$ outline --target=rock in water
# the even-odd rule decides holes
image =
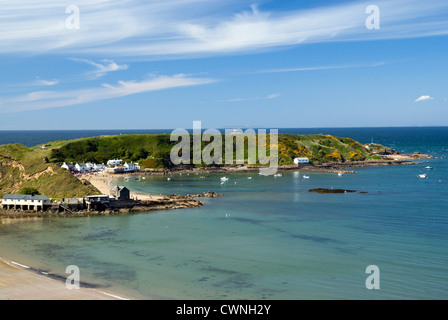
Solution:
[[[356,190],[352,190],[336,189],[329,189],[321,188],[317,188],[315,189],[310,189],[309,192],[324,193],[351,193],[356,192]]]

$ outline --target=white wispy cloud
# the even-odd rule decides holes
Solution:
[[[99,0],[76,0],[80,10],[80,30],[66,30],[65,21],[68,16],[65,12],[66,3],[58,0],[3,0],[0,24],[0,53],[92,53],[98,56],[115,56],[138,57],[142,59],[156,59],[169,57],[204,56],[255,51],[308,43],[347,41],[363,41],[422,37],[448,34],[448,2],[439,0],[379,0],[374,3],[380,8],[381,30],[368,30],[365,26],[366,15],[365,10],[371,1],[352,1],[342,4],[295,11],[264,10],[262,6],[250,8],[247,1],[227,0],[178,0],[156,1],[131,0],[123,1]]]
[[[421,96],[414,101],[417,102],[428,100],[433,100],[434,98],[428,95],[423,95]]]
[[[48,91],[36,91],[20,96],[4,98],[0,99],[0,113],[10,113],[31,110],[45,109],[75,105],[90,102],[127,96],[147,92],[163,90],[174,88],[203,85],[215,82],[215,79],[189,77],[181,74],[170,76],[159,76],[149,79],[141,81],[118,81],[117,85],[104,84],[99,87],[74,90]]]
[[[119,65],[113,61],[111,60],[104,59],[101,61],[103,64],[92,61],[87,59],[71,58],[69,59],[73,61],[86,63],[96,68],[92,71],[87,72],[86,75],[91,77],[94,78],[99,78],[105,75],[109,72],[124,70],[128,69],[128,65],[124,64],[123,65]]]
[[[377,62],[379,63],[365,64],[350,64],[327,66],[300,67],[288,68],[271,69],[258,71],[252,73],[273,73],[290,72],[313,71],[326,70],[349,69],[356,68],[360,68],[379,67],[385,65],[385,62]]]
[[[271,94],[266,97],[267,100],[274,99],[280,96],[280,94]]]
[[[37,79],[34,83],[35,85],[42,86],[53,86],[58,84],[59,82],[59,80],[57,79],[51,80]]]
[[[270,95],[263,97],[259,97],[241,98],[234,98],[227,100],[222,100],[219,102],[237,102],[250,101],[269,100],[277,98],[281,95],[279,94],[270,94]]]

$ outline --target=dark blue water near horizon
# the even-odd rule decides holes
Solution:
[[[409,152],[418,151],[422,152],[443,153],[448,150],[448,127],[373,127],[361,128],[278,128],[279,133],[292,134],[329,134],[341,137],[349,137],[361,143],[375,142],[394,148],[401,152]],[[170,134],[173,129],[142,129],[140,130],[34,130],[0,131],[0,145],[18,143],[30,147],[49,142],[59,140],[67,140],[105,135],[136,134]],[[224,133],[225,129],[219,129]]]

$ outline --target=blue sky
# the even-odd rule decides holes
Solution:
[[[448,2],[441,0],[418,1],[410,0],[368,1],[316,1],[176,0],[167,1],[53,0],[2,0],[0,12],[0,130],[51,129],[140,129],[191,128],[193,120],[201,120],[204,128],[242,127],[291,128],[298,127],[423,126],[448,126]],[[370,4],[379,8],[379,29],[368,29],[365,22],[371,14],[365,11]],[[73,24],[73,11],[65,12],[70,4],[79,8],[79,28],[70,28]]]

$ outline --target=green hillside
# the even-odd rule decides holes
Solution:
[[[44,194],[51,198],[74,197],[82,197],[91,194],[99,193],[99,191],[88,182],[82,182],[65,170],[50,162],[47,157],[50,151],[37,149],[33,150],[18,144],[11,145],[0,145],[0,197],[6,194],[16,193],[23,188],[30,187],[37,189],[40,194]]]
[[[171,168],[170,151],[177,142],[170,142],[170,135],[122,135],[120,136],[109,136],[81,139],[69,142],[56,147],[52,144],[48,147],[53,148],[49,156],[50,162],[87,162],[104,163],[110,159],[122,159],[126,161],[138,162],[144,168]],[[313,164],[318,164],[332,162],[339,162],[373,160],[380,158],[372,153],[359,143],[349,138],[340,138],[329,135],[292,135],[280,134],[278,143],[279,157],[279,165],[286,165],[293,164],[294,157],[308,157]],[[246,136],[245,159],[247,160],[247,140]],[[225,157],[224,144],[225,139],[223,137],[223,157]],[[202,142],[203,149],[210,142]],[[189,152],[193,156],[193,147]],[[268,151],[269,149],[269,138],[268,140]]]

